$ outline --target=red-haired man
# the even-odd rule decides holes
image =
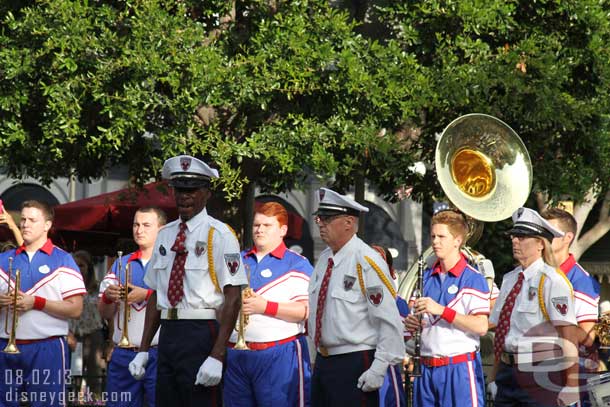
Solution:
[[[280,203],[267,202],[255,209],[253,228],[254,247],[241,253],[253,294],[243,300],[243,312],[249,319],[245,332],[245,339],[251,351],[229,349],[227,356],[227,370],[224,377],[224,401],[226,407],[272,406],[288,407],[309,405],[310,362],[308,349],[304,333],[304,322],[308,314],[308,287],[312,266],[306,258],[286,248],[283,240],[288,230],[288,213]],[[237,339],[237,332],[232,333],[231,348]]]

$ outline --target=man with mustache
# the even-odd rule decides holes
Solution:
[[[179,218],[165,226],[159,232],[144,282],[155,291],[148,300],[145,325],[139,353],[130,364],[130,371],[136,379],[144,375],[150,343],[159,325],[161,329],[159,337],[156,396],[156,407],[173,406],[222,406],[222,399],[219,385],[222,375],[226,352],[226,344],[235,325],[240,306],[241,287],[247,284],[237,239],[230,226],[208,215],[206,205],[212,194],[210,187],[211,178],[218,178],[218,172],[199,159],[186,155],[169,158],[163,165],[162,175],[174,189]]]

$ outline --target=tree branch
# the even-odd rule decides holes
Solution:
[[[610,193],[606,193],[603,200],[599,217],[597,223],[590,229],[576,240],[574,242],[572,246],[571,251],[576,259],[578,260],[582,254],[610,230],[610,218],[609,214],[610,206]],[[577,232],[577,236],[579,236],[586,219],[590,212],[593,208],[598,199],[598,194],[592,187],[587,193],[585,200],[580,204],[575,207],[574,215],[578,225]]]

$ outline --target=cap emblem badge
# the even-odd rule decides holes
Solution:
[[[180,165],[183,171],[187,171],[190,167],[191,163],[191,158],[189,157],[181,157],[180,160]]]

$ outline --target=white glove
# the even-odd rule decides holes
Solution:
[[[143,378],[145,374],[145,370],[148,360],[148,356],[149,358],[148,352],[138,352],[134,359],[130,362],[128,367],[129,371],[133,377],[137,380],[139,380]]]
[[[212,357],[208,357],[202,364],[197,374],[196,378],[195,385],[214,386],[218,384],[221,380],[222,374],[223,363],[220,361]]]
[[[388,364],[387,364],[376,359],[375,358],[369,369],[367,370],[359,377],[357,387],[364,392],[369,392],[374,391],[380,388],[383,384],[385,376],[387,372]]]
[[[580,400],[579,387],[566,387],[568,386],[562,388],[558,395],[557,400],[557,404],[560,406],[571,406],[576,403]]]
[[[498,388],[494,380],[493,382],[488,383],[487,388],[487,392],[491,395],[491,399],[494,400],[495,400],[497,393]]]

